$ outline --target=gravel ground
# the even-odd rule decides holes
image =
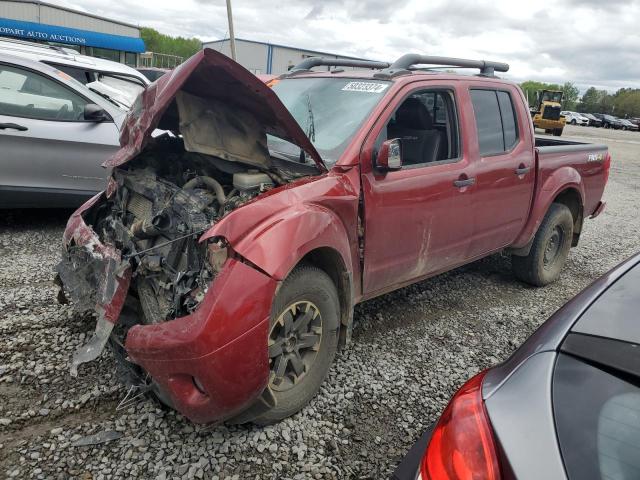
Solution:
[[[94,323],[73,314],[70,307],[57,305],[51,278],[59,252],[61,235],[69,211],[17,211],[0,213],[0,334],[0,476],[20,478],[211,478],[218,479],[387,478],[412,443],[437,417],[453,391],[477,371],[506,358],[552,312],[591,281],[637,250],[640,227],[636,206],[640,203],[640,134],[568,126],[565,134],[609,144],[614,159],[610,181],[604,196],[609,206],[602,216],[586,223],[580,246],[573,250],[560,281],[539,290],[517,282],[512,276],[508,258],[497,255],[357,306],[353,344],[339,355],[317,398],[304,411],[272,427],[200,427],[144,398],[124,409],[117,407],[127,392],[116,380],[114,359],[106,353],[97,361],[81,367],[81,376],[75,380],[67,373],[69,356],[91,331]],[[79,438],[108,430],[121,437],[96,446],[73,446]]]

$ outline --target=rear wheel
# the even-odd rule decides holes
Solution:
[[[528,256],[512,256],[512,266],[515,276],[521,280],[536,286],[543,286],[553,282],[558,278],[568,256],[572,241],[573,231],[573,217],[568,207],[562,204],[553,203],[549,209],[535,236]]]
[[[563,128],[555,128],[557,129],[553,129],[553,135],[556,136],[561,136],[563,132]]]
[[[329,276],[323,271],[313,266],[303,265],[296,268],[283,283],[274,301],[268,344],[269,352],[270,375],[268,388],[275,404],[267,411],[252,419],[254,423],[265,425],[277,422],[296,413],[309,403],[320,387],[331,365],[337,349],[340,313],[339,298],[336,288]]]

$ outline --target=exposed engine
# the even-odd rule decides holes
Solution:
[[[198,153],[180,152],[162,154],[162,161],[155,161],[157,152],[151,151],[140,156],[128,165],[114,170],[113,175],[118,187],[111,198],[86,212],[85,219],[91,225],[103,243],[114,245],[132,265],[132,291],[137,298],[144,316],[143,323],[158,323],[191,313],[201,301],[211,281],[226,259],[226,247],[222,241],[198,244],[198,238],[219,219],[261,193],[273,187],[279,179],[266,173],[228,162],[217,163],[228,171],[216,167],[215,159]]]

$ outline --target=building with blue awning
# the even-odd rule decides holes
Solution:
[[[135,67],[139,62],[139,54],[145,51],[144,41],[140,37],[140,30],[138,26],[59,6],[36,0],[0,0],[0,37],[8,37],[37,42],[43,42],[75,49],[83,54],[114,60]]]

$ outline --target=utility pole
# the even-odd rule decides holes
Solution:
[[[234,61],[236,61],[236,55],[235,38],[233,26],[232,9],[231,4],[231,0],[226,0],[228,19],[228,28],[229,32],[230,44],[231,56]]]

